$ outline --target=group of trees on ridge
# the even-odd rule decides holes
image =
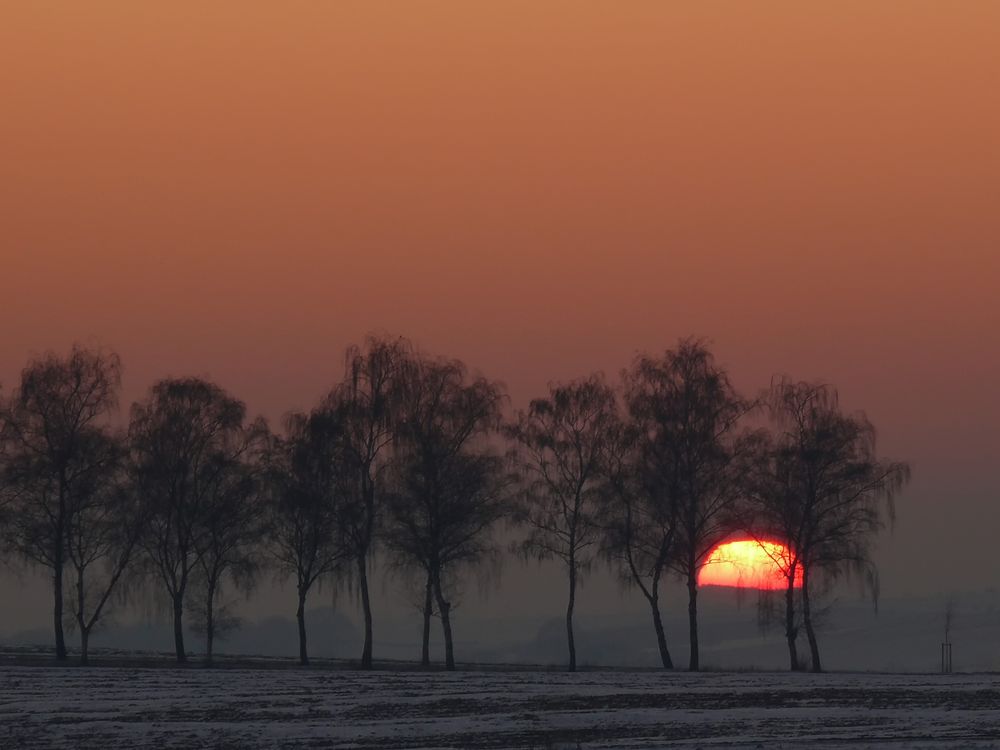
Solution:
[[[142,584],[154,582],[172,611],[177,662],[185,662],[184,617],[193,615],[211,662],[214,639],[233,622],[222,592],[248,592],[263,570],[273,570],[295,582],[300,662],[307,665],[306,600],[322,580],[348,587],[359,599],[365,625],[361,668],[373,667],[370,577],[376,552],[393,573],[418,589],[423,621],[421,664],[428,665],[432,617],[441,619],[447,669],[455,668],[451,608],[470,573],[499,563],[505,551],[559,563],[566,571],[568,668],[576,669],[573,617],[579,583],[598,562],[608,564],[648,602],[662,665],[674,666],[661,620],[661,588],[672,575],[687,583],[691,670],[698,670],[698,573],[717,544],[734,537],[779,541],[787,551],[776,562],[784,578],[784,628],[792,670],[806,667],[796,647],[804,629],[812,670],[821,670],[813,598],[845,574],[860,574],[874,589],[878,580],[871,553],[877,533],[894,518],[894,499],[909,477],[909,466],[877,457],[874,428],[862,413],[844,414],[830,385],[778,379],[754,400],[739,394],[703,342],[687,338],[660,356],[639,355],[613,386],[600,374],[553,385],[524,410],[510,414],[502,384],[471,373],[461,361],[427,356],[404,339],[373,338],[347,351],[344,376],[309,413],[288,414],[280,431],[248,416],[245,404],[212,382],[195,377],[159,380],[130,410],[127,428],[115,428],[122,366],[114,352],[76,347],[66,356],[47,354],[29,361],[16,388],[0,398],[0,530],[5,554],[51,573],[56,658],[67,659],[65,623],[79,634],[81,662],[87,663],[89,637],[108,609]]]

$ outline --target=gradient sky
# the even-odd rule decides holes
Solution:
[[[515,405],[523,405],[550,380],[621,368],[638,349],[663,349],[687,334],[708,337],[744,392],[753,393],[777,373],[834,382],[850,408],[865,408],[880,430],[883,452],[912,461],[916,477],[900,503],[900,522],[879,553],[887,595],[995,584],[995,540],[1000,527],[1000,348],[997,343],[1000,320],[1000,3],[980,2],[547,2],[87,2],[9,2],[0,18],[0,382],[9,389],[28,354],[81,341],[114,347],[126,361],[126,404],[163,374],[205,374],[215,378],[269,418],[310,405],[339,373],[343,347],[373,330],[405,334],[429,351],[457,356],[508,385]],[[517,606],[514,594],[499,593],[502,606]]]

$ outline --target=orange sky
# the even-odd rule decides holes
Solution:
[[[521,405],[549,380],[622,367],[637,348],[661,348],[690,333],[709,337],[741,387],[752,393],[778,371],[836,382],[849,406],[864,406],[881,429],[885,451],[913,461],[917,479],[902,501],[900,529],[884,546],[884,570],[899,587],[948,586],[1000,526],[998,478],[1000,267],[1000,4],[989,2],[537,2],[106,2],[8,3],[0,27],[0,382],[9,387],[29,352],[97,339],[123,354],[130,400],[162,374],[208,373],[273,419],[290,407],[308,407],[336,375],[343,347],[373,329],[404,333],[429,350],[460,356],[508,385]],[[941,572],[913,573],[943,534],[962,539]],[[985,572],[965,576],[978,586],[993,577]],[[991,520],[965,532],[973,513]]]

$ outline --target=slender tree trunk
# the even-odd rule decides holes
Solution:
[[[434,575],[434,585],[442,625],[445,643],[446,669],[450,671],[455,670],[455,664],[452,631],[450,619],[450,604],[444,598],[440,577],[440,571],[436,571]]]
[[[667,645],[663,623],[658,602],[658,595],[647,597],[651,607],[653,622],[660,654],[662,665],[665,669],[673,670],[674,666]]]
[[[566,613],[567,640],[569,656],[568,672],[576,672],[576,652],[573,628],[573,615],[575,604],[575,598],[577,578],[577,574],[575,560],[571,554],[569,565],[569,595]]]
[[[697,605],[698,593],[697,574],[694,561],[690,561],[689,570],[687,580],[687,584],[689,600],[688,605],[690,648],[689,671],[699,671],[699,647],[698,626]]]
[[[184,645],[183,628],[183,592],[178,592],[173,595],[173,620],[176,662],[181,663],[186,662],[186,653]]]
[[[62,661],[68,659],[63,626],[63,581],[64,571],[65,537],[64,525],[66,513],[65,492],[66,482],[65,471],[61,470],[59,480],[59,513],[57,521],[53,553],[53,593],[54,597],[53,618],[55,641],[56,659]]]
[[[367,574],[367,555],[361,555],[358,559],[359,582],[364,618],[364,642],[360,668],[368,670],[372,669],[373,664],[372,643],[373,633],[372,616]]]
[[[785,631],[789,654],[791,671],[797,671],[800,669],[796,645],[797,633],[797,628],[795,624],[794,583],[794,565],[793,572],[787,579],[787,586],[785,595],[786,601],[786,606]]]
[[[83,571],[77,566],[77,580],[76,584],[77,592],[77,610],[75,614],[78,628],[80,632],[81,646],[81,653],[80,660],[82,665],[88,664],[88,653],[87,644],[89,636],[89,630],[86,625],[85,610],[86,612],[84,577]]]
[[[422,638],[421,667],[429,667],[430,661],[429,645],[431,621],[433,604],[433,585],[432,576],[428,573],[423,611],[423,631]]]
[[[206,622],[206,663],[210,666],[213,662],[214,624],[214,598],[215,586],[211,584],[207,587]]]
[[[67,653],[63,625],[63,571],[62,554],[59,553],[54,567],[53,584],[54,601],[53,614],[53,620],[55,639],[56,660],[67,660]]]
[[[812,621],[810,605],[808,568],[803,565],[802,572],[802,597],[803,619],[811,655],[811,670],[817,673],[822,672],[818,643]]]
[[[80,639],[81,647],[80,662],[82,666],[87,666],[89,662],[89,655],[88,651],[89,647],[89,641],[90,629],[81,624],[80,629]]]
[[[309,664],[307,649],[307,638],[305,616],[305,604],[307,591],[300,585],[298,588],[298,597],[297,616],[299,647],[299,660],[301,665],[305,666]]]

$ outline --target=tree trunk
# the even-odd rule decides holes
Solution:
[[[665,669],[673,670],[674,666],[668,649],[657,596],[647,597],[651,607],[654,627],[656,634],[662,664]]]
[[[80,632],[81,646],[81,655],[80,660],[82,665],[88,664],[88,651],[87,646],[89,635],[89,630],[87,627],[85,615],[86,608],[85,597],[84,575],[83,570],[77,567],[77,610],[75,614],[78,628]]]
[[[433,582],[430,573],[428,575],[426,585],[424,606],[423,611],[423,631],[422,638],[421,667],[429,667],[430,661],[429,646],[431,621],[433,604]]]
[[[63,627],[63,574],[62,555],[58,554],[54,568],[53,583],[54,598],[53,617],[55,640],[56,659],[61,661],[67,659],[67,652]]]
[[[452,671],[455,669],[455,664],[452,633],[450,618],[450,604],[444,598],[440,578],[440,571],[436,571],[434,576],[435,590],[439,611],[441,619],[445,643],[446,669]]]
[[[694,672],[699,671],[699,648],[698,627],[697,608],[698,588],[696,572],[693,561],[689,567],[687,584],[689,597],[688,607],[690,647],[689,670]]]
[[[358,558],[359,582],[364,618],[364,642],[361,663],[361,669],[372,669],[373,664],[372,645],[373,630],[372,623],[372,616],[367,575],[367,555],[363,555]]]
[[[89,662],[89,655],[88,651],[90,630],[82,626],[80,628],[80,642],[81,646],[80,661],[81,665],[87,666]]]
[[[205,663],[210,666],[213,665],[215,628],[214,612],[216,584],[210,576],[206,588],[205,632],[206,640],[206,652]]]
[[[53,618],[55,641],[56,659],[62,661],[67,659],[67,652],[63,627],[63,584],[65,545],[66,487],[66,481],[65,469],[61,469],[59,477],[59,505],[53,553],[53,593],[54,597]]]
[[[173,618],[176,662],[181,663],[186,662],[186,654],[184,645],[183,628],[183,593],[175,593],[173,596]]]
[[[206,663],[210,666],[213,662],[214,626],[214,586],[209,586],[207,592],[206,627],[205,631],[206,639]]]
[[[301,665],[306,666],[309,664],[307,649],[307,640],[305,614],[306,592],[300,584],[298,592],[297,623],[298,625],[299,650],[299,660]]]
[[[795,625],[794,596],[794,572],[795,568],[793,565],[792,574],[787,578],[786,599],[786,631],[785,631],[789,654],[791,671],[797,671],[800,669],[796,647],[797,629]]]
[[[569,595],[566,616],[567,640],[569,656],[568,672],[576,672],[576,653],[573,629],[573,614],[575,603],[575,595],[577,576],[575,561],[571,555],[569,566]]]
[[[803,619],[811,655],[811,670],[816,673],[822,672],[818,643],[812,621],[811,614],[809,594],[809,587],[808,568],[803,565],[802,572],[802,597]]]

